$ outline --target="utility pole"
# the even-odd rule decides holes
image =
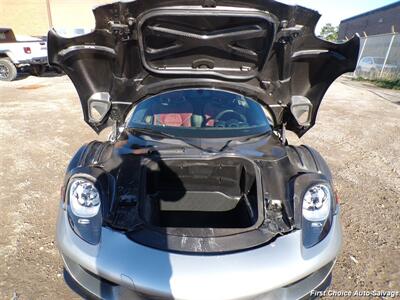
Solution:
[[[51,11],[51,7],[50,0],[46,0],[47,14],[49,26],[49,28],[52,28],[53,26]]]

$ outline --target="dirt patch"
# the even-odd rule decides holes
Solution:
[[[81,145],[94,139],[103,139],[105,135],[98,137],[83,121],[79,100],[71,82],[65,76],[52,78],[29,77],[21,81],[6,83],[0,82],[1,103],[0,108],[0,180],[0,299],[10,299],[15,295],[20,299],[66,299],[77,298],[64,283],[62,276],[62,265],[54,240],[56,219],[63,173],[72,155]],[[344,232],[344,246],[334,271],[333,288],[339,290],[377,289],[382,290],[400,290],[400,159],[400,107],[377,96],[369,90],[342,79],[336,82],[328,92],[321,107],[316,126],[301,141],[290,134],[289,140],[294,144],[304,143],[316,148],[327,160],[332,169],[341,201],[341,209]]]

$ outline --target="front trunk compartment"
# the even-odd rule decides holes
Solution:
[[[212,160],[186,159],[165,159],[156,161],[150,160],[144,164],[142,176],[146,182],[143,186],[142,196],[139,205],[139,215],[147,225],[160,228],[176,228],[175,232],[180,232],[184,235],[195,233],[195,229],[208,228],[215,229],[210,231],[204,231],[211,233],[215,236],[224,232],[237,232],[246,230],[263,220],[263,203],[259,199],[259,194],[262,195],[260,183],[257,183],[257,175],[256,166],[251,162],[242,158],[221,158]],[[190,229],[185,232],[185,227]]]
[[[187,154],[169,154],[159,152],[140,156],[128,154],[124,158],[123,167],[116,169],[116,181],[117,189],[115,201],[111,206],[109,226],[113,229],[125,234],[132,241],[148,247],[170,252],[187,253],[227,253],[246,250],[266,244],[279,235],[289,232],[292,228],[287,223],[284,210],[277,210],[270,206],[270,200],[280,198],[274,188],[282,179],[275,177],[274,172],[264,172],[281,166],[273,161],[261,161],[228,154],[191,156]],[[269,179],[260,174],[268,174]]]

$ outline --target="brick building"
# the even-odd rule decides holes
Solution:
[[[32,35],[41,36],[46,35],[50,27],[61,28],[93,28],[95,23],[92,12],[92,8],[97,5],[112,2],[108,0],[25,0],[0,0],[0,27],[9,27],[13,29],[16,34],[25,35]]]
[[[353,17],[345,20],[341,21],[339,28],[339,40],[344,40],[352,37],[356,32],[361,36],[366,36],[385,34],[395,32],[400,32],[400,1],[396,1],[398,2],[358,15]]]

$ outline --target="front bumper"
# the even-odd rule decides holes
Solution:
[[[170,253],[146,247],[129,240],[124,234],[106,228],[102,229],[101,242],[96,246],[90,245],[82,240],[73,232],[68,223],[65,211],[60,210],[57,228],[57,240],[67,273],[65,275],[67,283],[77,292],[102,299],[172,299],[193,300],[216,299],[220,300],[269,299],[296,299],[307,297],[312,290],[324,290],[330,285],[332,265],[341,248],[342,236],[338,214],[334,217],[332,227],[326,238],[314,247],[306,250],[302,245],[301,230],[278,238],[268,245],[254,249],[236,253],[215,255],[194,255]]]

